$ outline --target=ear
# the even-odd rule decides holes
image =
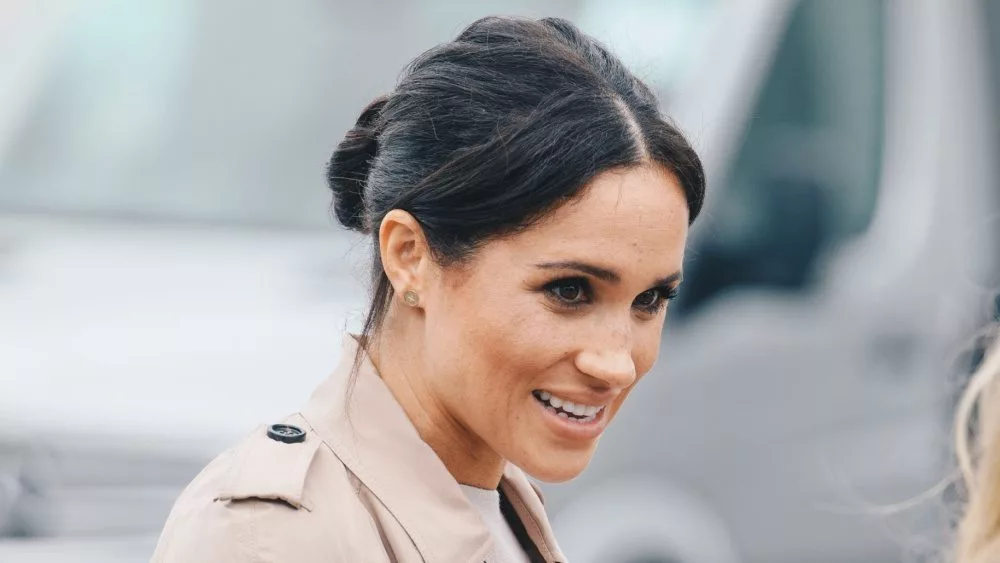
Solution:
[[[388,212],[382,220],[379,229],[379,248],[383,268],[396,294],[401,296],[407,289],[421,294],[427,283],[428,270],[432,258],[422,228],[419,223],[410,213],[397,209]]]

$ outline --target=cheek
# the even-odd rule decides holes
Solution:
[[[662,337],[662,323],[652,323],[647,327],[637,330],[635,334],[636,338],[633,348],[633,360],[637,375],[637,381],[648,372],[657,361]]]
[[[507,408],[514,395],[524,395],[522,388],[527,387],[554,362],[558,347],[553,338],[557,331],[533,294],[515,286],[514,282],[485,284],[469,280],[459,288],[454,288],[442,302],[440,310],[428,315],[427,337],[436,373],[449,375],[441,379],[442,391],[462,395],[461,399],[475,408],[494,411]]]
[[[558,355],[558,344],[553,338],[555,331],[550,316],[542,312],[530,294],[510,299],[491,313],[489,317],[483,316],[475,326],[470,327],[471,353],[477,355],[475,378],[486,378],[485,391],[497,397],[514,392],[520,397],[523,387],[529,387],[555,362]]]

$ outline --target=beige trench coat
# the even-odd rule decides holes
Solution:
[[[346,385],[357,345],[354,337],[346,337],[341,363],[336,372],[316,390],[305,409],[283,421],[304,431],[304,439],[292,444],[268,437],[268,427],[260,427],[238,445],[212,461],[183,492],[170,514],[152,559],[153,563],[410,563],[491,563],[486,554],[493,552],[493,541],[484,523],[433,450],[423,441],[370,362],[363,361],[348,404]],[[508,514],[516,514],[512,527],[526,545],[532,560],[553,563],[566,561],[555,542],[539,493],[520,469],[508,463],[500,488]]]

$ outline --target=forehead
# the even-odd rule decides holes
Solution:
[[[563,259],[572,258],[598,260],[609,265],[614,264],[625,273],[636,266],[655,267],[665,270],[662,274],[670,274],[680,269],[687,234],[689,213],[685,195],[674,175],[660,165],[648,165],[602,172],[589,183],[580,197],[556,209],[531,228],[505,240],[501,244],[525,257]]]

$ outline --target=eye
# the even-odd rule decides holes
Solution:
[[[635,305],[642,308],[649,308],[657,306],[661,298],[658,289],[650,289],[638,295],[634,301]]]
[[[545,291],[555,300],[563,305],[572,306],[578,306],[589,302],[591,298],[590,295],[590,288],[586,280],[581,278],[569,278],[554,281],[545,286]]]
[[[633,306],[648,314],[653,314],[657,313],[663,308],[667,301],[674,299],[677,294],[677,288],[660,287],[647,290],[639,294],[633,302]]]

